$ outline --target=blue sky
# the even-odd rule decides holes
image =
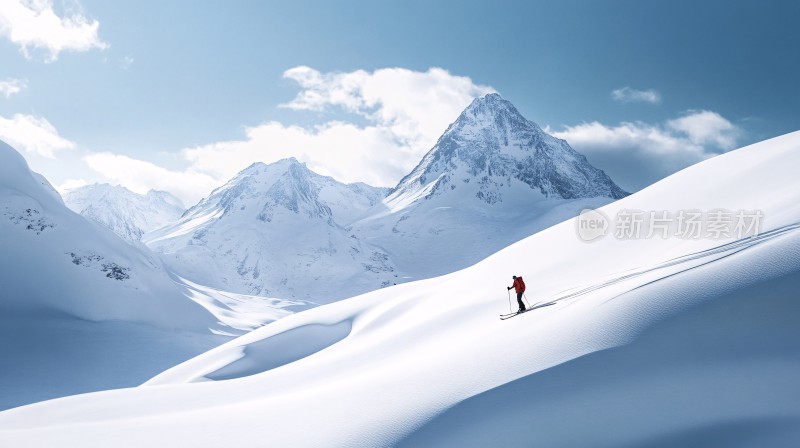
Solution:
[[[166,189],[191,203],[255,160],[270,162],[292,154],[317,171],[339,179],[391,186],[412,167],[473,96],[497,90],[531,120],[568,141],[625,188],[634,191],[680,168],[721,152],[799,129],[800,30],[800,3],[792,1],[521,1],[295,1],[287,2],[105,1],[93,0],[41,2],[33,12],[28,2],[5,0],[0,3],[0,137],[24,154],[33,168],[62,188],[89,182],[116,182],[143,193],[148,188]]]

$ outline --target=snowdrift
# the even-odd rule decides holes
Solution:
[[[658,238],[623,240],[607,236],[588,244],[578,239],[573,219],[556,225],[507,248],[469,268],[443,277],[388,288],[286,317],[159,374],[143,387],[75,396],[0,412],[0,438],[13,446],[278,446],[690,446],[796,446],[800,441],[800,337],[797,292],[800,275],[800,131],[709,159],[600,210],[609,217],[623,210],[760,210],[764,217],[762,232],[755,237],[718,239]],[[513,273],[525,277],[530,302],[553,304],[502,322],[497,315],[508,310],[507,286]]]

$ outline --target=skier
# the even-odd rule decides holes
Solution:
[[[506,289],[510,291],[513,287],[517,295],[517,301],[519,305],[519,309],[518,313],[525,312],[525,305],[522,300],[523,294],[525,290],[525,284],[522,277],[512,276],[513,280],[513,285]]]

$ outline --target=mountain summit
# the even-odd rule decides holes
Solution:
[[[516,182],[521,182],[547,198],[573,199],[599,197],[618,199],[628,195],[602,171],[592,166],[585,157],[570,147],[567,142],[547,134],[535,123],[526,119],[511,103],[495,93],[474,100],[451,125],[413,171],[401,180],[388,199],[389,203],[434,196],[448,190],[468,187],[476,198],[489,204],[501,202],[505,192]]]
[[[292,157],[270,164],[256,163],[248,167],[189,210],[175,223],[144,235],[143,240],[149,247],[162,253],[172,268],[183,277],[202,284],[232,291],[289,298],[306,298],[326,302],[344,297],[352,292],[376,289],[394,279],[393,270],[385,253],[364,243],[346,230],[345,226],[386,197],[388,189],[376,188],[361,184],[343,184],[313,171]]]
[[[373,211],[370,217],[353,225],[359,234],[390,253],[400,273],[409,278],[425,278],[462,269],[523,238],[578,214],[582,209],[599,207],[627,195],[602,171],[594,167],[565,141],[555,138],[527,119],[508,101],[497,94],[490,94],[473,101],[448,128],[422,160]]]

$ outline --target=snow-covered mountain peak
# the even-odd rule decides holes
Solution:
[[[263,222],[271,221],[279,211],[311,218],[335,219],[341,225],[349,224],[366,210],[382,200],[388,193],[388,189],[372,187],[361,183],[343,184],[330,177],[318,174],[292,156],[269,164],[258,162],[250,165],[187,212],[187,217],[206,216],[213,215],[218,218],[229,215],[242,215],[250,219],[255,218]]]
[[[445,134],[457,132],[463,135],[475,131],[480,132],[493,131],[507,134],[514,129],[529,127],[542,132],[538,125],[525,119],[512,103],[504,99],[498,93],[493,93],[475,99],[462,113]]]
[[[287,211],[311,219],[323,219],[333,223],[332,210],[319,200],[320,186],[314,183],[313,177],[316,177],[318,181],[325,178],[312,172],[303,164],[298,163],[294,158],[288,160],[286,171],[280,175],[266,192],[265,197],[266,201],[262,210],[258,216],[260,220],[268,222],[275,218],[280,212]]]
[[[128,241],[135,242],[139,241],[144,233],[151,231],[179,218],[185,209],[180,200],[168,192],[152,190],[144,195],[135,193],[122,186],[106,184],[93,184],[67,191],[63,196],[65,203],[69,208],[85,217],[102,225]]]
[[[154,201],[159,201],[176,208],[180,209],[185,210],[186,208],[183,202],[178,198],[170,193],[165,191],[155,190],[150,189],[144,196]]]
[[[188,215],[206,214],[213,211],[220,216],[244,214],[250,218],[255,217],[262,221],[270,221],[278,209],[298,214],[306,214],[310,217],[321,216],[329,217],[331,211],[317,200],[323,185],[336,184],[343,188],[347,186],[315,173],[292,156],[269,164],[258,162],[252,164],[240,172],[226,184],[213,191],[211,195],[189,210]]]
[[[297,165],[305,165],[298,161],[295,157],[288,157],[268,164],[263,162],[255,162],[239,172],[232,180],[232,181],[236,179],[251,176],[269,176],[286,171],[290,166]]]
[[[605,173],[589,164],[585,157],[570,147],[568,143],[546,133],[535,123],[526,119],[511,103],[497,94],[489,94],[473,101],[447,130],[414,170],[399,183],[386,202],[392,209],[402,208],[423,198],[428,199],[450,191],[462,190],[462,199],[472,197],[491,205],[502,201],[506,193],[519,194],[511,191],[515,185],[521,184],[540,193],[540,197],[567,199],[602,197],[617,199],[627,195]]]
[[[296,297],[321,297],[325,300],[344,295],[339,290],[345,285],[364,283],[361,287],[374,289],[394,278],[386,254],[361,242],[345,228],[383,199],[389,190],[358,184],[344,184],[316,173],[293,157],[269,164],[259,163],[252,164],[189,210],[175,223],[144,236],[143,241],[153,249],[163,253],[174,262],[173,266],[183,277],[200,282],[209,282],[215,287],[254,294],[266,294]],[[329,288],[327,280],[305,285],[300,279],[319,279],[325,275],[341,283]],[[365,272],[368,278],[351,279]]]

